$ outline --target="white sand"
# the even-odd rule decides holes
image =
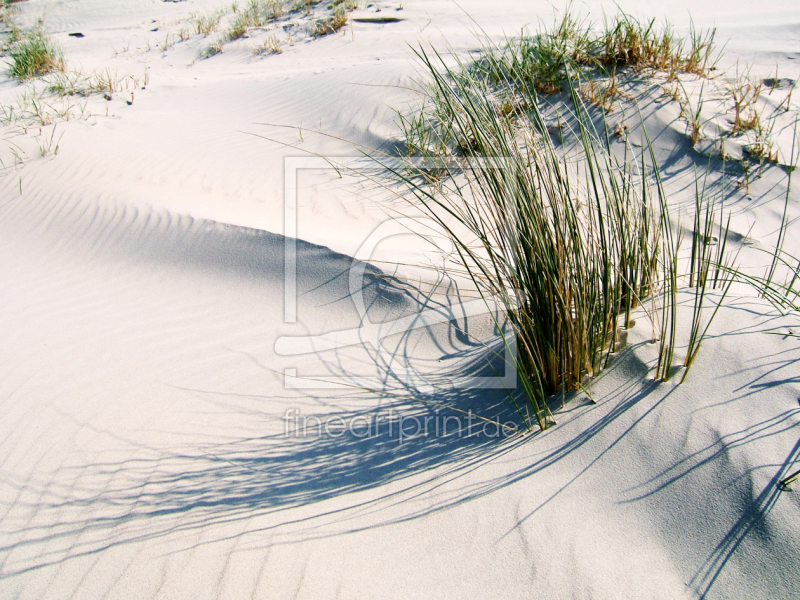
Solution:
[[[286,44],[281,55],[255,57],[250,48],[261,40],[242,39],[208,60],[197,58],[210,41],[195,37],[161,52],[156,48],[179,17],[227,3],[204,0],[169,3],[152,0],[32,0],[19,6],[19,23],[32,25],[40,14],[73,65],[150,78],[145,90],[88,100],[92,117],[56,123],[60,152],[40,159],[36,139],[50,136],[54,126],[2,133],[28,155],[16,166],[4,142],[0,150],[7,169],[0,183],[0,598],[594,598],[800,598],[800,495],[776,487],[800,457],[800,347],[796,338],[765,334],[800,326],[796,317],[783,317],[745,289],[736,289],[719,315],[685,384],[651,382],[656,353],[644,315],[630,334],[628,347],[592,390],[597,406],[581,395],[556,414],[557,428],[508,441],[484,434],[398,438],[385,421],[377,435],[286,436],[286,411],[308,417],[458,416],[436,404],[355,389],[290,389],[282,375],[287,368],[302,376],[386,377],[386,372],[370,344],[295,356],[276,353],[277,339],[358,327],[361,317],[351,298],[347,270],[366,237],[387,218],[379,195],[367,184],[321,171],[299,174],[297,324],[284,321],[284,157],[303,153],[248,134],[257,133],[325,155],[353,155],[353,145],[313,134],[316,129],[376,148],[398,139],[392,111],[414,100],[405,87],[418,68],[409,47],[424,42],[461,51],[475,47],[474,25],[453,2],[413,0],[377,3],[402,22],[384,25],[356,23],[344,34]],[[667,16],[685,32],[690,9],[698,27],[718,26],[720,41],[730,38],[721,66],[749,62],[760,76],[800,76],[800,18],[792,1],[754,2],[672,3]],[[437,384],[419,398],[506,420],[514,415],[500,390],[454,390],[443,373],[459,373],[469,349],[444,326],[384,341]],[[766,261],[747,245],[775,243],[787,177],[775,166],[730,200],[733,232],[751,235],[741,259],[755,269]],[[690,151],[677,111],[649,96],[642,103],[668,178],[675,204],[693,202],[693,169],[705,161]],[[546,2],[464,2],[460,4],[494,39],[553,17]],[[417,312],[418,307],[398,284],[383,283],[371,269],[365,296],[373,324]],[[421,243],[405,236],[386,241],[375,255],[391,260],[420,259]],[[640,15],[665,16],[662,3],[624,3]],[[8,103],[22,88],[2,75],[0,101]],[[597,18],[614,5],[592,3],[575,7]],[[800,217],[796,183],[788,219]],[[257,122],[302,126],[302,132],[265,127]],[[786,121],[780,142],[788,149]]]

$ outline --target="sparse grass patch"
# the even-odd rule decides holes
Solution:
[[[360,4],[359,0],[333,0],[330,6],[335,7],[341,7],[347,11],[351,11],[355,10],[359,8]]]
[[[2,0],[0,3],[0,22],[12,25],[12,29],[16,29],[16,27],[13,23],[13,17],[15,9],[14,5],[20,2],[26,0]]]
[[[604,82],[591,77],[587,82],[580,85],[578,90],[585,100],[591,104],[600,108],[608,113],[613,111],[613,102],[615,97],[621,94],[620,90],[616,87],[616,78],[614,73]]]
[[[39,153],[42,158],[48,155],[48,154],[57,155],[60,149],[60,143],[63,136],[63,132],[56,138],[57,126],[54,125],[49,137],[47,134],[40,132],[40,134],[37,138],[37,143],[39,147]]]
[[[215,32],[219,29],[221,19],[224,13],[221,11],[216,11],[195,15],[193,19],[194,26],[198,35],[207,36]]]
[[[705,195],[705,184],[702,189],[698,186],[696,190],[696,200],[689,275],[689,287],[694,290],[694,297],[692,319],[688,345],[683,365],[686,369],[680,382],[684,381],[699,351],[703,340],[717,312],[721,306],[733,283],[736,270],[725,254],[730,224],[730,214],[724,229],[722,225],[722,216],[718,215],[711,198]],[[722,288],[722,293],[712,314],[703,329],[703,316],[708,290]],[[719,217],[719,229],[715,230],[716,218]]]
[[[171,32],[167,32],[163,41],[160,43],[158,45],[162,52],[165,52],[171,48],[176,44],[176,37],[171,34]]]
[[[59,96],[88,96],[94,93],[106,93],[111,94],[131,90],[135,90],[147,86],[149,77],[146,69],[141,79],[132,75],[119,76],[116,71],[105,69],[86,74],[78,70],[67,70],[50,74],[44,80],[48,91]]]
[[[682,87],[677,80],[661,86],[661,89],[664,96],[673,101],[680,102],[682,96],[681,95]]]
[[[263,3],[265,10],[269,12],[271,19],[275,20],[283,16],[287,12],[287,8],[284,2],[280,0],[268,0]]]
[[[32,86],[25,88],[17,94],[13,102],[6,104],[0,105],[0,124],[15,126],[25,133],[32,127],[43,127],[57,122],[86,117],[86,102],[76,102],[64,97],[52,96],[45,91]]]
[[[735,136],[749,130],[755,129],[759,124],[760,117],[755,109],[755,105],[760,96],[763,86],[763,82],[755,83],[746,72],[741,76],[737,73],[735,79],[728,87],[728,92],[733,102],[734,114],[732,125],[731,135]]]
[[[262,44],[253,48],[254,54],[277,54],[282,52],[281,46],[278,38],[274,35],[269,35],[262,43]]]
[[[789,112],[791,108],[792,95],[797,84],[797,78],[790,83],[789,90],[787,97],[784,100],[778,107],[784,107],[785,111]]]
[[[296,0],[293,10],[304,10],[307,15],[310,15],[314,6],[320,3],[323,0]]]
[[[213,56],[222,52],[224,47],[224,43],[222,41],[218,41],[211,44],[204,50],[202,54],[203,58],[208,58]]]
[[[797,122],[795,122],[790,158],[787,167],[787,180],[783,212],[776,245],[771,249],[756,249],[771,255],[771,263],[767,273],[763,276],[744,273],[725,265],[721,269],[726,270],[730,276],[754,289],[765,299],[782,312],[789,311],[800,313],[800,258],[785,250],[784,245],[789,233],[790,222],[788,216],[791,194],[793,173],[797,169],[800,152],[797,134]],[[795,333],[790,335],[798,337]]]
[[[679,99],[681,110],[681,116],[687,123],[689,130],[689,136],[693,147],[699,142],[702,137],[702,127],[704,123],[700,120],[703,106],[703,92],[704,86],[701,86],[700,92],[696,107],[692,107],[690,95],[686,91],[681,83],[680,88],[683,92],[683,98]]]
[[[110,69],[106,69],[95,73],[89,78],[88,87],[91,92],[104,92],[113,93],[119,91],[123,91],[123,83],[127,78],[120,79],[116,73],[112,73]]]

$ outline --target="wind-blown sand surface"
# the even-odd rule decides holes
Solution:
[[[800,458],[800,348],[797,338],[769,334],[800,326],[745,288],[733,288],[684,384],[651,382],[656,353],[646,318],[640,314],[625,349],[591,391],[597,405],[581,394],[556,413],[557,427],[522,437],[505,437],[480,420],[465,434],[398,437],[396,420],[333,435],[295,436],[293,416],[352,419],[463,417],[465,411],[513,422],[515,413],[502,390],[454,390],[451,377],[474,368],[482,347],[446,324],[384,339],[383,354],[367,343],[291,356],[277,340],[358,328],[363,318],[352,298],[348,270],[364,241],[387,217],[389,202],[373,185],[319,170],[297,174],[297,323],[285,322],[284,157],[311,152],[332,156],[359,155],[352,143],[386,149],[399,141],[394,112],[415,102],[408,87],[420,68],[411,49],[421,43],[463,52],[476,48],[477,22],[493,40],[553,18],[546,2],[409,1],[376,3],[400,23],[352,23],[344,33],[284,45],[282,54],[254,56],[252,38],[230,43],[216,57],[198,58],[210,41],[195,36],[162,52],[155,45],[189,13],[230,3],[199,0],[172,3],[149,0],[28,1],[19,5],[18,23],[31,26],[40,15],[72,64],[148,78],[146,89],[87,99],[91,118],[57,122],[59,154],[37,157],[37,128],[2,133],[28,155],[18,165],[0,150],[7,168],[0,179],[0,592],[2,598],[800,598],[800,494],[777,486]],[[720,68],[749,63],[759,75],[800,76],[800,16],[793,2],[672,3],[666,16],[686,32],[689,9],[697,27],[718,26],[718,39],[729,40]],[[787,184],[786,171],[774,165],[746,191],[730,189],[727,202],[745,266],[760,270],[769,260],[746,249],[776,242]],[[675,204],[693,204],[695,174],[707,161],[691,149],[675,111],[644,89],[639,100]],[[417,314],[424,298],[401,280],[381,277],[390,265],[367,266],[363,296],[370,324]],[[284,370],[312,379],[328,376],[383,379],[400,396],[355,388],[299,389]],[[384,241],[374,256],[401,262],[420,262],[425,245],[409,235]],[[414,391],[387,375],[387,355],[428,375],[432,386]],[[491,328],[438,301],[438,312],[484,340]],[[620,3],[644,16],[665,17],[662,3]],[[0,101],[11,102],[21,85],[2,75]],[[574,7],[596,19],[615,6],[595,2]],[[794,186],[787,216],[796,230],[798,194]],[[791,130],[782,127],[782,149],[791,147]],[[791,228],[786,250],[799,250]],[[258,124],[299,125],[300,131]]]

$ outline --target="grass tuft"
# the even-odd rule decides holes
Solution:
[[[279,54],[283,52],[278,38],[274,35],[269,35],[262,43],[262,44],[253,48],[253,53],[258,55],[265,54]]]
[[[611,136],[627,137],[627,127],[622,120],[614,128],[605,120],[615,97],[623,94],[616,81],[629,70],[653,69],[666,72],[679,94],[678,72],[707,76],[712,69],[713,35],[692,30],[688,41],[677,38],[668,24],[661,27],[620,14],[597,33],[584,22],[567,13],[551,30],[507,41],[503,48],[484,49],[474,62],[446,59],[434,51],[417,53],[430,79],[420,110],[399,117],[408,154],[416,158],[403,169],[389,169],[410,193],[410,200],[438,224],[455,248],[456,272],[468,278],[497,316],[496,325],[506,348],[516,351],[514,366],[525,398],[516,406],[529,425],[545,428],[554,423],[547,399],[558,392],[583,390],[607,365],[632,321],[632,311],[641,305],[652,322],[657,352],[655,379],[667,382],[676,367],[683,365],[685,378],[737,272],[724,253],[727,232],[721,211],[715,211],[703,192],[698,191],[690,261],[680,251],[686,232],[669,210],[654,150],[642,123],[641,156],[632,156],[627,145],[623,157],[611,152]],[[569,101],[557,109],[558,125],[547,123],[540,109],[542,94],[564,90]],[[694,291],[694,306],[686,335],[678,321],[678,299],[682,286]],[[702,91],[696,108],[686,103],[682,112],[690,127],[693,144],[701,138]],[[713,311],[707,315],[711,289],[721,288]],[[689,341],[681,364],[674,356],[686,337]],[[600,116],[591,112],[592,104],[602,109]]]
[[[54,71],[63,71],[65,67],[62,51],[56,43],[52,41],[46,33],[40,30],[35,30],[21,35],[21,39],[13,43],[7,54],[10,58],[9,69],[9,74],[16,79],[26,80],[45,75]]]
[[[198,35],[208,36],[219,29],[221,19],[223,15],[223,11],[216,11],[214,12],[208,12],[194,16],[193,21],[196,31]]]
[[[728,91],[733,102],[734,116],[731,135],[735,136],[758,128],[760,124],[760,116],[756,110],[755,105],[759,98],[763,88],[763,82],[755,83],[746,73],[740,76],[739,73],[728,87]]]
[[[333,14],[326,18],[315,22],[313,26],[312,32],[315,37],[319,37],[337,32],[347,25],[348,21],[348,9],[344,6],[335,6]]]
[[[598,73],[611,78],[618,71],[629,70],[637,72],[648,70],[666,72],[668,81],[673,81],[680,72],[706,77],[715,69],[715,31],[698,31],[692,25],[688,40],[677,37],[669,23],[659,27],[654,20],[643,22],[621,12],[611,19],[605,19],[599,31],[590,23],[568,12],[548,30],[541,29],[533,35],[527,34],[507,41],[504,47],[491,52],[476,67],[495,84],[507,82],[519,87],[523,84],[543,94],[551,94],[562,90],[571,71],[580,79],[591,80]]]
[[[618,328],[628,326],[632,309],[662,286],[659,267],[665,254],[670,274],[674,255],[664,247],[672,238],[662,235],[669,222],[663,190],[659,184],[653,193],[647,171],[645,155],[638,164],[617,161],[597,131],[575,87],[570,84],[572,108],[567,132],[582,150],[576,163],[557,150],[539,108],[536,90],[533,86],[517,90],[519,104],[509,106],[497,101],[498,95],[465,65],[449,68],[439,54],[418,53],[433,80],[430,107],[405,129],[421,132],[433,125],[426,135],[439,140],[440,158],[432,158],[425,167],[411,167],[408,172],[394,171],[429,216],[438,222],[457,250],[459,268],[486,300],[501,309],[497,325],[507,347],[516,349],[515,368],[526,399],[520,413],[542,429],[553,423],[546,398],[560,390],[575,391],[605,367],[614,349]]]
[[[683,93],[683,97],[678,99],[681,109],[681,116],[687,123],[689,131],[689,135],[693,148],[702,138],[702,128],[705,123],[701,120],[701,116],[703,105],[703,92],[704,86],[701,86],[696,108],[692,107],[690,95],[685,89],[682,84],[678,80],[678,85]]]
[[[202,56],[204,58],[209,58],[223,52],[224,46],[223,41],[218,41],[211,44],[203,51]]]
[[[241,10],[237,8],[235,12],[237,16],[233,21],[228,30],[228,36],[229,40],[235,40],[243,37],[247,34],[248,30],[253,28],[262,27],[284,15],[287,10],[285,3],[279,0],[249,0],[248,4]]]

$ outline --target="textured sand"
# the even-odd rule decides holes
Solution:
[[[387,216],[388,199],[371,185],[318,170],[298,175],[298,323],[284,322],[284,157],[304,154],[353,155],[353,144],[313,134],[314,129],[372,147],[388,147],[397,137],[393,110],[414,101],[406,87],[419,70],[409,46],[424,42],[463,51],[474,47],[476,25],[451,1],[379,2],[402,22],[383,25],[356,23],[344,34],[284,46],[283,54],[254,58],[247,38],[206,61],[196,58],[207,43],[196,37],[160,53],[161,23],[222,2],[191,0],[174,4],[151,0],[51,2],[32,0],[20,6],[20,23],[33,23],[40,14],[73,63],[141,76],[148,67],[149,83],[128,106],[125,93],[88,100],[95,117],[56,124],[63,141],[58,156],[36,157],[36,130],[11,138],[31,155],[0,177],[0,592],[3,598],[648,598],[799,598],[800,498],[775,486],[800,457],[800,347],[796,338],[765,334],[800,326],[796,317],[780,315],[745,289],[735,289],[716,321],[686,382],[655,385],[648,378],[657,354],[646,318],[639,314],[627,346],[592,391],[596,406],[580,395],[557,413],[558,427],[522,438],[502,439],[481,421],[466,435],[399,437],[386,421],[367,436],[351,431],[339,436],[287,437],[287,410],[303,416],[441,418],[448,406],[506,420],[515,418],[500,390],[456,390],[447,383],[481,352],[445,325],[383,340],[392,357],[430,375],[432,386],[412,399],[355,389],[293,389],[283,377],[286,368],[303,377],[385,378],[388,389],[399,389],[370,343],[290,357],[276,352],[277,339],[357,328],[362,318],[351,297],[348,270],[365,239]],[[749,61],[760,74],[800,75],[800,19],[792,2],[737,3],[670,4],[668,17],[685,30],[689,9],[699,27],[718,25],[720,40],[729,39],[723,66]],[[759,270],[765,259],[747,249],[776,240],[787,176],[777,167],[727,201],[746,266]],[[691,150],[675,111],[640,89],[642,107],[676,205],[693,203],[695,169],[706,161]],[[494,39],[553,17],[545,2],[460,3]],[[367,269],[364,296],[371,324],[416,314],[419,299],[400,282],[383,281],[379,263]],[[374,256],[390,260],[420,259],[424,244],[404,235],[385,242]],[[643,15],[664,16],[662,4],[621,4]],[[20,88],[2,75],[0,101],[8,102]],[[439,309],[479,335],[490,328]],[[597,18],[612,4],[577,6]],[[303,134],[257,123],[301,125]],[[795,185],[788,219],[799,217]],[[294,150],[250,133],[300,146]]]

